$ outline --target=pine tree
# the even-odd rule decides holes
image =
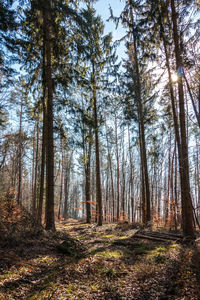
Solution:
[[[73,74],[70,74],[73,61],[73,40],[69,43],[70,36],[68,36],[69,30],[72,37],[74,33],[70,31],[68,26],[72,21],[79,22],[81,20],[73,6],[75,6],[75,1],[70,1],[67,3],[64,1],[43,1],[33,0],[25,7],[21,25],[22,29],[22,40],[19,42],[21,51],[20,51],[24,64],[25,69],[31,73],[30,82],[34,85],[39,83],[42,87],[41,100],[43,115],[43,136],[41,174],[40,191],[40,195],[38,211],[38,221],[41,222],[42,209],[43,203],[45,165],[46,167],[46,209],[45,213],[46,224],[46,228],[54,230],[55,226],[54,221],[54,112],[58,104],[55,95],[56,88],[65,90],[69,82],[73,80]]]
[[[102,201],[101,178],[100,162],[99,141],[99,123],[98,102],[98,98],[101,81],[103,80],[103,71],[110,58],[109,55],[111,52],[111,35],[103,36],[104,26],[102,20],[98,17],[95,16],[95,11],[89,3],[86,9],[82,10],[81,15],[83,22],[78,35],[81,37],[77,41],[77,46],[79,51],[79,55],[84,59],[87,65],[88,63],[87,69],[90,74],[90,78],[87,78],[89,85],[89,89],[91,96],[91,101],[93,109],[94,131],[94,135],[95,137],[94,142],[95,146],[96,166],[96,199],[98,206],[98,225],[101,226],[102,224]]]
[[[149,14],[155,23],[153,34],[159,36],[159,41],[162,41],[164,49],[165,57],[169,80],[169,89],[170,93],[172,110],[173,114],[174,128],[178,150],[179,161],[179,165],[181,188],[182,216],[182,224],[184,235],[187,236],[194,237],[193,222],[193,211],[190,190],[189,170],[188,149],[186,133],[185,98],[183,84],[183,65],[184,49],[182,41],[183,30],[182,32],[178,29],[179,15],[176,10],[175,2],[165,3],[165,1],[155,1],[155,3],[150,2],[151,10]],[[172,75],[170,63],[169,43],[168,42],[169,38],[174,47],[175,51],[175,57],[177,74],[179,74],[178,83],[179,112],[178,116],[175,102],[176,102],[174,90],[172,83]],[[184,9],[184,3],[179,3],[182,7],[182,15],[187,14],[187,10],[191,4],[189,0]],[[172,27],[168,25],[172,23]],[[156,28],[158,24],[160,28]],[[165,35],[167,31],[168,36]],[[172,19],[172,22],[168,21]]]
[[[135,99],[135,103],[137,108],[137,116],[139,133],[140,153],[141,174],[142,206],[143,218],[143,222],[146,223],[151,220],[150,201],[150,195],[149,176],[147,158],[146,136],[145,131],[145,112],[143,90],[144,90],[143,81],[144,81],[142,77],[144,73],[142,69],[143,69],[143,58],[141,57],[145,55],[143,36],[144,32],[143,24],[139,17],[135,21],[135,15],[136,13],[141,15],[142,7],[141,3],[137,1],[127,1],[124,10],[121,15],[120,19],[121,19],[124,26],[128,28],[128,34],[129,40],[127,44],[128,46],[128,54],[129,58],[126,67],[128,72],[127,73],[129,77],[128,81],[129,87],[132,91],[132,95]],[[144,91],[144,96],[148,92]]]

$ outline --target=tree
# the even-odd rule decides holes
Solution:
[[[127,1],[125,8],[121,15],[121,19],[124,26],[128,27],[128,37],[129,35],[128,50],[129,60],[126,65],[131,81],[129,81],[129,85],[131,89],[134,93],[135,101],[137,109],[138,127],[139,131],[140,155],[142,191],[142,200],[143,222],[146,223],[151,220],[150,203],[150,194],[149,179],[147,157],[145,130],[144,117],[145,111],[144,106],[142,80],[142,55],[144,56],[143,46],[143,41],[141,41],[143,33],[142,22],[134,20],[134,16],[135,10],[140,13],[141,9],[139,1],[137,4],[135,1]]]
[[[182,170],[184,175],[182,178],[183,182],[182,187],[183,190],[181,194],[185,196],[182,200],[182,209],[183,225],[183,229],[184,235],[189,237],[194,238],[193,217],[192,203],[190,191],[189,169],[188,152],[188,148],[186,132],[185,117],[185,109],[184,92],[183,87],[182,76],[179,76],[178,85],[179,107],[180,132],[181,144],[181,162]],[[176,66],[177,72],[180,71],[183,65],[182,60],[181,54],[180,41],[178,31],[177,16],[177,12],[175,6],[174,0],[171,0],[172,21],[173,25],[173,37],[174,41],[175,51]]]
[[[193,211],[190,190],[189,169],[188,150],[186,129],[185,102],[184,98],[183,81],[183,60],[183,49],[182,38],[183,32],[178,30],[178,25],[179,15],[176,10],[175,4],[174,0],[167,4],[162,1],[151,4],[152,9],[149,15],[154,17],[154,22],[159,23],[159,35],[163,43],[169,80],[169,86],[171,101],[173,115],[175,135],[178,148],[179,162],[179,167],[181,186],[182,212],[182,224],[184,235],[190,237],[194,238],[193,221]],[[176,70],[179,75],[178,82],[179,116],[177,115],[177,111],[175,101],[175,96],[173,87],[172,82],[172,76],[169,59],[170,55],[168,49],[168,43],[169,35],[173,42],[175,51]],[[166,19],[170,25],[169,18],[172,20],[172,28],[165,30],[167,28]],[[185,11],[185,14],[190,4],[189,2],[184,9],[184,5],[182,4],[180,5],[183,6],[182,12]],[[168,36],[167,38],[165,32],[168,32]],[[169,11],[169,6],[170,8],[170,14]]]
[[[1,0],[0,3],[0,38],[1,42],[0,47],[0,67],[1,77],[3,73],[7,75],[7,76],[10,75],[11,69],[5,64],[9,63],[5,60],[5,52],[9,50],[13,51],[14,40],[14,36],[13,35],[17,25],[15,19],[15,14],[13,10],[12,9],[12,5],[13,1],[7,1]],[[3,83],[1,82],[0,82],[1,85]]]
[[[99,144],[99,125],[98,102],[98,91],[100,88],[100,84],[103,79],[103,71],[105,67],[109,60],[109,55],[111,52],[111,35],[103,36],[104,26],[102,21],[100,17],[95,17],[95,10],[88,3],[87,9],[82,10],[81,16],[84,21],[79,31],[80,35],[77,46],[79,50],[79,54],[83,57],[86,63],[89,63],[88,70],[90,73],[90,78],[88,78],[89,88],[91,95],[91,101],[93,109],[94,127],[95,145],[96,167],[96,199],[98,206],[98,225],[101,226],[102,224],[102,202],[101,179],[100,161]]]
[[[72,75],[66,75],[71,67],[70,56],[71,54],[67,40],[69,37],[67,36],[68,26],[72,18],[76,21],[81,21],[73,7],[74,1],[67,3],[64,1],[43,1],[33,0],[24,10],[24,14],[22,17],[22,38],[20,44],[26,70],[31,68],[33,71],[29,77],[32,84],[39,82],[42,87],[42,93],[41,97],[43,116],[43,136],[41,172],[40,193],[40,197],[38,211],[38,221],[41,222],[42,206],[45,180],[44,176],[46,175],[46,205],[45,216],[47,229],[55,229],[54,218],[54,112],[56,105],[55,92],[57,87],[65,88],[70,80],[72,80]],[[59,72],[63,73],[62,77]],[[46,165],[46,173],[45,172]]]

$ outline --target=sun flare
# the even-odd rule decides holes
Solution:
[[[177,74],[173,73],[171,77],[172,77],[172,81],[175,82],[179,81],[178,80],[178,78]]]

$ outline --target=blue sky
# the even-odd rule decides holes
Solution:
[[[124,8],[125,2],[124,0],[120,1],[121,0],[100,0],[95,4],[95,8],[97,12],[97,14],[101,16],[105,24],[105,34],[112,32],[114,41],[115,40],[118,40],[122,38],[125,34],[125,31],[119,23],[119,25],[117,29],[114,27],[116,27],[114,23],[111,21],[107,22],[107,21],[110,16],[110,12],[109,7],[111,6],[114,16],[118,17]],[[117,53],[119,57],[120,58],[124,56],[125,47],[124,46],[122,42],[121,45],[118,50]]]
[[[108,22],[105,21],[110,17],[110,12],[109,7],[111,6],[112,10],[113,8],[113,13],[115,16],[119,16],[124,6],[124,1],[116,0],[99,0],[95,5],[95,6],[97,13],[97,14],[101,15],[101,16],[105,23],[105,33],[112,31],[114,35],[115,38],[117,38],[118,33],[116,32],[121,30],[115,30],[115,25],[112,21]]]

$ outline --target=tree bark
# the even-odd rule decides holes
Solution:
[[[18,187],[17,199],[17,203],[20,207],[22,203],[22,122],[23,104],[21,99],[20,108],[20,119],[19,136],[18,154]]]
[[[112,221],[115,222],[115,201],[114,190],[113,175],[112,164],[111,155],[108,142],[108,132],[106,132],[107,147],[108,155],[108,159],[110,171],[111,186],[111,190],[112,204]]]
[[[38,223],[41,224],[42,222],[43,199],[44,195],[44,188],[45,176],[46,148],[46,140],[47,142],[46,133],[46,81],[45,77],[46,56],[45,37],[45,29],[43,26],[43,47],[42,52],[43,60],[42,65],[43,63],[42,76],[42,87],[43,91],[42,100],[42,112],[43,118],[42,137],[42,149],[41,160],[40,179],[40,188],[39,197],[38,210],[38,214],[37,219],[38,217]]]
[[[118,127],[116,115],[115,116],[115,142],[116,152],[117,168],[117,222],[119,221],[120,209],[119,193],[120,195],[119,186],[119,158],[118,141]]]
[[[46,155],[46,171],[47,175],[46,188],[46,216],[45,214],[46,228],[48,230],[55,230],[54,211],[54,152],[53,129],[53,91],[52,68],[52,63],[51,65],[52,57],[51,31],[51,1],[45,0],[43,3],[43,20],[45,40],[46,50],[46,60],[45,73],[47,89],[47,113],[46,124],[47,128]]]
[[[88,155],[86,164],[85,169],[85,192],[86,210],[86,221],[87,223],[91,223],[91,209],[90,200],[91,202],[90,193],[90,186],[91,168],[91,155],[92,143],[91,138],[88,143]],[[90,138],[91,136],[91,131],[90,133]]]
[[[132,6],[131,1],[129,1],[130,7],[130,20],[132,32],[134,51],[133,56],[134,54],[134,65],[136,76],[135,83],[136,87],[135,91],[137,99],[138,116],[139,124],[140,143],[141,161],[141,169],[144,188],[145,190],[143,194],[144,199],[143,200],[143,205],[145,208],[145,217],[143,218],[143,222],[146,223],[150,221],[151,219],[150,198],[149,178],[148,173],[147,157],[146,150],[145,130],[144,123],[143,108],[143,104],[141,94],[141,84],[139,66],[138,55],[137,38],[134,29],[134,24]]]
[[[188,149],[186,132],[185,115],[185,107],[184,96],[183,85],[181,76],[180,75],[178,82],[179,107],[180,132],[181,144],[181,155],[182,153],[181,162],[182,169],[184,176],[182,177],[183,183],[181,187],[183,189],[182,194],[183,195],[182,202],[182,208],[183,228],[183,232],[186,237],[194,238],[193,218],[192,203],[190,191],[189,170]],[[171,0],[172,19],[173,27],[173,36],[175,48],[176,68],[178,70],[183,67],[182,62],[180,45],[179,44],[179,38],[177,22],[177,14],[175,6],[174,0]]]
[[[94,62],[92,62],[92,86],[93,100],[92,98],[93,104],[94,121],[95,131],[95,145],[96,165],[96,199],[98,206],[98,222],[97,220],[98,226],[102,226],[102,217],[103,219],[102,210],[102,202],[101,183],[100,163],[99,150],[99,145],[98,126],[97,106],[96,83],[95,76],[95,71]]]

